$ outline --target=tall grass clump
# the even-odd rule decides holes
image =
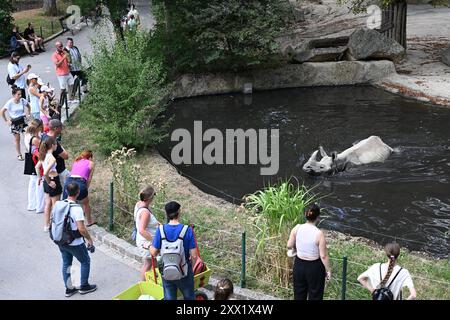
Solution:
[[[292,259],[287,256],[286,244],[289,236],[290,231],[296,224],[305,223],[305,218],[303,214],[305,208],[310,204],[318,200],[318,197],[312,193],[313,188],[309,189],[297,181],[289,180],[281,182],[275,185],[270,185],[264,189],[257,192],[246,197],[244,207],[253,217],[252,227],[256,235],[256,245],[253,258],[249,260],[252,271],[258,278],[262,278],[283,287],[288,287],[291,282]]]

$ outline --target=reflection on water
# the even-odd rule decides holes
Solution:
[[[193,183],[203,190],[232,201],[280,179],[295,176],[308,186],[319,185],[316,191],[323,195],[329,195],[321,203],[328,211],[324,227],[369,238],[384,243],[396,237],[398,242],[413,250],[422,250],[441,256],[447,256],[449,246],[447,233],[450,229],[450,110],[422,105],[371,87],[343,87],[339,88],[306,88],[270,91],[253,93],[251,105],[244,103],[244,96],[239,94],[203,97],[181,100],[173,103],[169,110],[176,115],[170,129],[185,128],[192,132],[194,119],[203,121],[203,129],[218,128],[223,132],[227,129],[247,129],[278,128],[280,132],[280,169],[276,177],[259,176],[260,165],[178,165],[181,171],[194,178]],[[377,135],[396,151],[385,162],[351,167],[347,171],[332,177],[311,177],[304,174],[301,167],[314,149],[321,145],[328,151],[342,151],[370,135]],[[168,139],[158,147],[163,155],[170,156],[170,150],[176,144]]]

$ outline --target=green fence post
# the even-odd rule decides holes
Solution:
[[[44,39],[43,36],[43,29],[41,25],[40,28],[40,36],[43,40]]]
[[[54,24],[52,20],[51,22],[51,33],[53,36],[54,32]]]
[[[109,231],[113,231],[114,225],[113,217],[114,211],[114,193],[113,195],[114,189],[114,185],[112,180],[110,183],[109,191],[110,193],[109,219]]]
[[[245,288],[246,284],[246,232],[242,232],[242,260],[241,279],[241,288]]]
[[[346,300],[346,289],[347,271],[347,258],[345,255],[343,258],[342,281],[342,285],[341,300]]]

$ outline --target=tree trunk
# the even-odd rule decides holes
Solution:
[[[59,13],[57,11],[56,0],[44,0],[43,3],[43,10],[46,16],[55,16]]]
[[[389,38],[396,40],[400,44],[406,49],[407,45],[406,38],[407,12],[407,4],[405,0],[400,1],[395,3],[391,3],[387,8],[383,9],[382,16],[382,28],[386,28],[388,29],[382,33]]]

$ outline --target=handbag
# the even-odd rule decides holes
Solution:
[[[390,289],[390,287],[395,280],[398,275],[403,268],[400,268],[400,269],[396,274],[390,283],[387,287],[382,287],[374,290],[372,294],[372,300],[394,300],[394,297],[392,292]],[[380,265],[380,279],[382,282],[381,267],[381,262]]]
[[[31,152],[32,142],[34,137],[33,136],[30,140],[29,147],[29,152],[25,153],[24,170],[24,174],[27,175],[36,175],[35,166],[33,159],[33,156]]]

